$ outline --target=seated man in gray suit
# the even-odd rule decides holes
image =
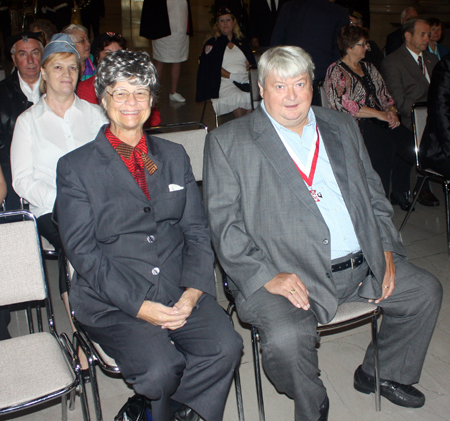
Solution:
[[[381,70],[388,89],[396,104],[401,121],[408,129],[412,130],[411,110],[413,103],[427,101],[430,78],[434,67],[439,61],[436,55],[427,50],[429,41],[430,27],[429,22],[415,18],[407,21],[402,28],[404,40],[403,45],[383,60]],[[410,172],[415,160],[413,143],[408,151],[397,149],[394,164],[405,177],[396,179],[397,186],[393,187],[393,192],[404,192],[402,196],[400,193],[391,194],[391,201],[394,205],[398,204],[404,211],[409,209]],[[419,203],[426,206],[436,206],[440,204],[427,185],[422,191],[418,199]]]
[[[442,300],[442,288],[435,276],[407,262],[405,249],[391,220],[393,210],[386,198],[379,177],[373,169],[361,135],[352,117],[321,107],[311,107],[313,64],[310,57],[300,47],[283,46],[269,49],[261,58],[258,66],[262,105],[251,114],[222,126],[208,134],[205,152],[203,189],[214,245],[221,264],[236,287],[234,293],[240,319],[257,327],[260,332],[263,362],[266,373],[279,391],[295,400],[295,420],[327,420],[329,403],[326,390],[319,376],[316,329],[318,322],[325,323],[333,318],[339,305],[345,302],[374,302],[383,307],[384,315],[379,334],[381,394],[395,404],[410,407],[421,407],[425,401],[424,395],[412,385],[418,381]],[[362,364],[355,372],[354,387],[362,393],[374,393],[374,366],[372,349],[370,345]]]

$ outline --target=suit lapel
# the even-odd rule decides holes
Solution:
[[[404,68],[408,69],[412,75],[417,81],[421,83],[426,83],[428,86],[428,81],[420,68],[417,62],[413,57],[405,45],[403,44],[402,48],[404,65]],[[424,55],[423,61],[428,71],[428,65],[429,67],[428,61]],[[429,72],[430,76],[432,74]]]
[[[253,112],[254,120],[254,125],[253,130],[255,143],[261,150],[285,184],[304,205],[311,212],[318,218],[323,221],[322,216],[316,204],[291,158],[269,119],[260,107]]]
[[[154,190],[158,188],[160,189],[163,184],[157,182],[161,176],[163,167],[163,164],[158,158],[159,153],[155,145],[152,141],[150,136],[146,134],[148,153],[149,158],[154,162],[158,169],[151,175],[145,170],[146,180],[150,197],[151,198],[156,196],[156,190]]]

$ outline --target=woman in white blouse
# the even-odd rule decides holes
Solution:
[[[17,194],[29,202],[31,211],[36,215],[39,232],[58,250],[60,258],[60,294],[66,293],[64,257],[57,225],[53,222],[52,215],[56,194],[56,166],[60,157],[94,139],[102,125],[109,121],[100,107],[78,98],[75,93],[80,64],[79,55],[74,44],[67,34],[56,34],[45,48],[42,59],[42,82],[41,89],[44,93],[39,102],[20,115],[16,123],[11,148],[11,164],[13,180],[13,187]]]

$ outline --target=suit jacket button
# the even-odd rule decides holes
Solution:
[[[151,235],[150,234],[147,238],[148,243],[152,244],[155,240],[155,236]]]
[[[324,239],[323,242],[324,245],[328,245],[329,244],[329,240],[328,239]]]
[[[160,273],[160,269],[157,267],[156,267],[152,269],[152,274],[156,276],[157,275]]]
[[[151,208],[149,207],[144,207],[143,211],[148,214],[149,213],[151,212]]]

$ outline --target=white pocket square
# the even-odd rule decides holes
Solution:
[[[169,192],[173,192],[181,190],[185,189],[184,188],[183,186],[180,186],[176,184],[169,184]]]

